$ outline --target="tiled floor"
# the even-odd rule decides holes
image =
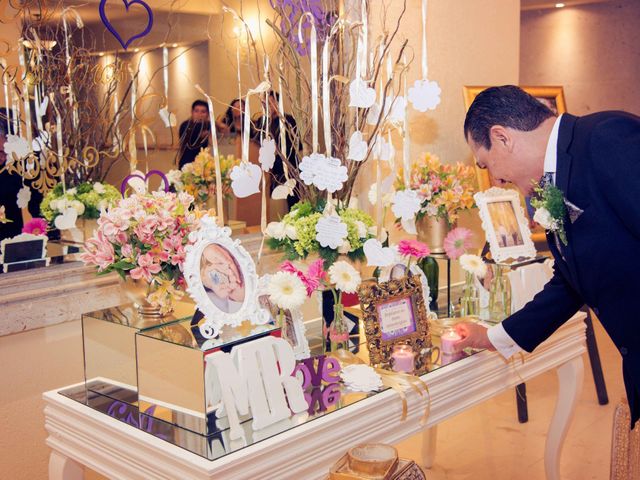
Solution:
[[[545,478],[543,457],[546,431],[554,410],[557,388],[557,379],[551,371],[527,383],[529,422],[525,424],[518,424],[514,391],[505,393],[441,424],[438,429],[435,465],[426,473],[429,480],[465,480],[469,479],[506,480],[516,479],[541,480]],[[624,394],[619,354],[597,321],[595,327],[610,400],[609,405],[600,406],[597,400],[588,357],[584,356],[585,368],[584,387],[573,423],[567,437],[562,455],[561,474],[563,479],[578,480],[600,480],[609,478],[609,466],[613,412],[616,404]],[[418,460],[422,440],[418,437],[407,440],[398,446],[401,456]]]

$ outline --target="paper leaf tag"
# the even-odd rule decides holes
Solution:
[[[357,78],[352,81],[349,87],[350,102],[349,107],[365,108],[369,108],[375,103],[376,93],[374,89],[368,86],[366,82],[362,78]]]
[[[20,208],[27,208],[32,194],[31,195],[31,190],[28,186],[24,186],[18,191],[17,198],[17,206]]]
[[[163,108],[159,110],[159,115],[163,122],[166,128],[175,127],[177,124],[177,122],[175,114],[169,111],[167,107]]]
[[[390,247],[383,247],[381,242],[378,240],[373,238],[368,240],[364,243],[363,248],[367,261],[368,266],[385,267],[392,265],[394,263],[396,254],[394,249]]]
[[[322,247],[336,249],[341,246],[344,241],[347,237],[347,225],[341,221],[340,217],[336,215],[330,215],[319,219],[316,225],[316,239]]]
[[[437,82],[424,79],[418,79],[408,91],[408,98],[415,109],[421,112],[425,112],[428,110],[434,110],[440,102],[441,89]]]
[[[67,207],[61,215],[59,215],[55,218],[54,223],[55,227],[59,230],[67,230],[75,227],[78,215],[76,209],[71,207]]]
[[[259,150],[259,162],[262,166],[262,170],[266,172],[271,170],[275,162],[276,156],[276,144],[274,139],[265,139],[262,144]]]
[[[353,391],[368,392],[377,390],[383,387],[381,376],[370,366],[362,364],[355,364],[353,365],[349,365],[343,368],[340,374],[343,382],[349,389]]]
[[[364,141],[362,132],[356,130],[351,134],[349,141],[349,148],[347,158],[354,161],[362,161],[366,158],[368,147],[367,141]]]
[[[379,135],[374,139],[373,153],[373,157],[380,160],[385,161],[391,161],[395,156],[395,149],[392,143],[388,141],[383,137]]]
[[[296,180],[292,179],[287,180],[284,184],[279,185],[273,190],[272,195],[272,199],[276,200],[280,200],[285,199],[289,196],[293,195],[296,184]]]
[[[30,151],[29,146],[29,142],[25,138],[15,135],[7,135],[6,140],[4,146],[4,150],[7,156],[6,162],[9,164],[16,160],[22,159],[29,155]]]
[[[245,198],[256,193],[260,193],[259,185],[262,173],[260,166],[253,164],[241,164],[233,168],[230,174],[230,178],[232,179],[231,187],[236,197],[241,198]]]
[[[341,189],[348,176],[346,167],[342,165],[341,160],[318,153],[314,153],[309,156],[305,156],[300,163],[300,178],[308,185],[314,185],[320,190],[326,190],[331,193],[333,193]]]
[[[396,192],[393,197],[392,208],[393,214],[398,218],[405,220],[413,219],[420,209],[421,207],[421,201],[416,191],[412,190],[402,190]]]

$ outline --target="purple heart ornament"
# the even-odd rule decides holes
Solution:
[[[142,180],[146,183],[147,180],[154,175],[158,175],[163,181],[164,187],[164,192],[169,192],[169,182],[165,174],[158,170],[151,170],[144,176],[136,173],[128,175],[122,182],[120,190],[123,197],[124,198],[129,181],[134,178],[138,178]]]
[[[143,31],[131,37],[124,41],[118,32],[108,19],[105,10],[107,0],[101,0],[99,6],[99,11],[102,22],[109,31],[118,41],[122,46],[126,50],[131,42],[146,35],[151,31],[153,24],[153,13],[149,5],[142,0],[122,0],[128,13],[128,11],[130,6],[136,4],[142,7],[146,10],[148,17],[147,25]]]

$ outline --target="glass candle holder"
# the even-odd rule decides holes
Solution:
[[[410,345],[400,344],[402,345],[394,345],[391,357],[391,362],[393,371],[405,373],[413,373],[415,370],[415,356],[416,354]]]
[[[443,355],[449,355],[453,354],[458,353],[455,344],[463,338],[456,332],[454,328],[449,328],[445,329],[441,337],[441,351]]]

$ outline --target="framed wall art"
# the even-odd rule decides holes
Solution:
[[[389,368],[394,347],[398,345],[409,345],[415,354],[415,373],[419,375],[427,371],[432,357],[432,347],[427,308],[425,303],[421,280],[419,275],[411,275],[383,282],[369,281],[362,284],[359,288],[358,294],[360,299],[366,338],[371,364]]]
[[[511,259],[516,260],[536,257],[536,251],[524,212],[520,202],[520,194],[516,191],[493,187],[483,192],[478,192],[474,196],[489,246],[493,260],[498,263]]]

